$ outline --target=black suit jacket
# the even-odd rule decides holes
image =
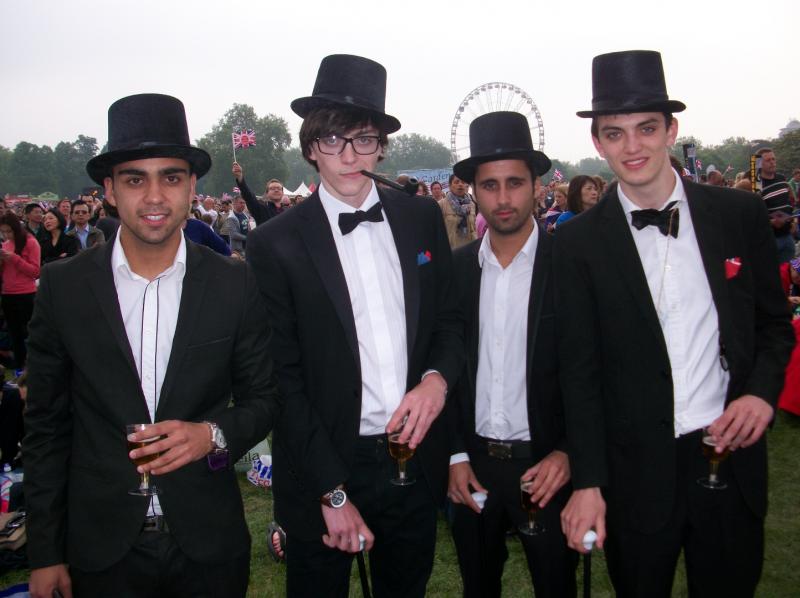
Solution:
[[[325,529],[318,498],[339,484],[347,481],[359,432],[362,384],[355,322],[345,279],[330,226],[317,192],[308,200],[254,230],[249,236],[247,257],[253,267],[267,303],[274,332],[271,351],[277,367],[279,386],[285,398],[284,410],[274,432],[274,485],[276,514],[289,533],[308,539],[318,539]],[[402,270],[406,316],[408,360],[407,390],[417,385],[426,369],[437,369],[451,387],[462,365],[463,347],[460,318],[451,281],[451,254],[438,205],[428,198],[409,197],[394,191],[379,190],[385,216],[392,230]],[[445,498],[448,462],[448,443],[444,418],[438,417],[417,451],[426,479],[437,502]],[[426,251],[430,253],[430,261],[422,263]]]
[[[603,486],[610,513],[633,528],[648,532],[664,526],[673,504],[676,471],[671,368],[663,336],[636,247],[614,187],[596,206],[557,230],[554,250],[562,383],[573,483],[576,488]],[[779,284],[775,242],[762,201],[753,194],[683,181],[700,252],[719,320],[720,341],[731,371],[726,403],[745,394],[754,394],[775,405],[783,383],[784,369],[794,342],[785,299]],[[755,446],[733,452],[730,458],[732,473],[750,509],[762,518],[766,510],[766,441],[763,437]],[[743,264],[735,277],[726,278],[725,259],[739,257]]]
[[[138,475],[127,453],[125,424],[151,421],[120,312],[111,266],[113,241],[44,267],[29,332],[29,392],[25,417],[25,492],[28,511],[28,555],[32,568],[66,562],[88,571],[104,569],[121,559],[135,542],[148,508],[149,499],[126,494],[138,484]],[[266,349],[268,334],[264,306],[249,268],[187,241],[186,267],[178,318],[169,363],[157,407],[156,420],[216,421],[224,432],[234,461],[266,436],[278,412],[277,389]],[[233,469],[211,473],[203,458],[155,480],[163,492],[159,498],[172,535],[191,560],[220,563],[248,549],[249,537],[238,486]]]
[[[528,423],[532,441],[533,454],[531,466],[556,449],[566,451],[562,398],[560,391],[556,345],[555,312],[552,273],[552,238],[540,227],[528,304],[528,316],[526,370],[528,410]],[[482,240],[478,239],[454,252],[454,271],[459,293],[459,303],[464,306],[466,322],[465,329],[466,358],[465,366],[448,402],[448,412],[451,423],[451,454],[462,452],[473,453],[478,450],[475,428],[476,379],[478,366],[480,320],[480,297],[481,271],[478,255]]]

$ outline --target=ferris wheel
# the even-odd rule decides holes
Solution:
[[[511,111],[523,114],[528,121],[534,146],[541,152],[544,148],[544,129],[541,115],[534,101],[525,91],[513,84],[502,82],[490,82],[477,87],[466,96],[457,109],[451,125],[451,161],[455,163],[470,156],[469,131],[469,124],[477,117],[490,112],[499,111]]]

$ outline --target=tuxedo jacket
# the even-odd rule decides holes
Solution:
[[[614,186],[597,205],[556,230],[554,253],[562,383],[573,484],[576,488],[603,487],[610,513],[634,529],[649,532],[663,527],[673,506],[676,480],[673,389],[670,363],[662,331],[627,219]],[[725,404],[747,393],[760,397],[774,406],[783,383],[784,369],[794,342],[785,298],[780,287],[774,238],[763,203],[755,194],[683,181],[699,249],[719,321],[720,352],[724,352],[731,373]],[[767,500],[766,441],[764,437],[752,447],[735,451],[729,459],[734,480],[753,514],[764,517]],[[726,274],[726,259],[739,258],[742,267]]]
[[[318,498],[349,478],[359,431],[362,385],[357,334],[348,289],[329,222],[317,192],[308,200],[250,232],[247,259],[251,263],[266,301],[274,334],[270,345],[285,406],[273,436],[274,490],[276,514],[289,533],[309,540],[318,539],[325,529]],[[401,266],[406,320],[408,364],[407,391],[416,386],[427,369],[439,370],[451,388],[460,370],[464,353],[460,317],[451,280],[451,254],[439,208],[430,198],[410,197],[395,191],[378,189],[384,215],[390,225]],[[448,468],[448,441],[444,417],[437,417],[417,451],[425,477],[436,502],[444,501]]]
[[[552,270],[552,238],[540,228],[529,295],[526,299],[528,307],[526,368],[527,394],[527,414],[533,452],[531,466],[556,449],[566,452],[563,409],[559,383]],[[479,450],[475,425],[476,381],[479,355],[481,270],[478,255],[482,240],[479,239],[454,252],[454,272],[459,294],[459,303],[464,306],[466,359],[462,373],[448,400],[448,413],[451,425],[451,454],[462,452],[473,453]]]
[[[91,572],[104,569],[122,559],[137,539],[148,509],[149,498],[128,495],[128,490],[138,485],[139,477],[127,451],[125,425],[151,421],[120,311],[111,268],[113,241],[44,267],[29,329],[29,390],[25,419],[25,492],[28,511],[28,555],[32,569],[63,562]],[[264,307],[250,268],[186,241],[186,267],[177,322],[169,361],[154,420],[214,421],[226,435],[232,463],[267,434],[279,410],[277,388],[266,349],[268,334]],[[224,562],[247,550],[250,541],[234,469],[211,472],[202,458],[171,473],[153,477],[162,494],[158,497],[171,533],[188,558],[200,562]]]

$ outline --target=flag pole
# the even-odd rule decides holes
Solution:
[[[236,147],[234,139],[234,133],[232,133],[232,142],[233,154],[234,162],[236,162],[236,153],[235,151]]]

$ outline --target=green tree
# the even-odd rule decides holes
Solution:
[[[13,153],[10,149],[0,146],[0,197],[4,196],[6,193],[10,192],[16,188],[12,178],[11,162],[13,157]]]
[[[401,170],[449,168],[451,156],[450,152],[444,144],[432,137],[422,135],[415,133],[403,134],[390,138],[384,160],[379,165],[380,171],[393,174]]]
[[[73,197],[85,187],[95,185],[86,172],[85,166],[88,161],[98,153],[97,139],[79,134],[78,139],[71,143],[61,142],[56,145],[53,154],[53,163],[56,180],[56,192],[63,197]]]
[[[284,160],[286,164],[288,172],[285,183],[285,187],[291,190],[296,189],[303,181],[307,186],[312,182],[319,182],[319,176],[316,170],[303,158],[302,153],[299,147],[292,147],[284,152]]]
[[[265,181],[271,178],[285,180],[288,172],[284,159],[284,154],[290,143],[291,139],[286,121],[274,115],[258,116],[253,107],[245,104],[234,104],[210,131],[196,142],[198,146],[208,151],[212,159],[212,167],[208,174],[198,183],[198,192],[216,195],[231,191],[235,183],[231,171],[233,159],[232,132],[244,129],[251,129],[255,130],[257,143],[255,147],[237,149],[236,156],[237,160],[242,166],[245,178],[254,193],[260,193],[263,189]]]
[[[10,191],[22,194],[38,194],[56,189],[56,179],[54,175],[53,160],[53,150],[48,146],[39,146],[24,141],[17,144],[10,162],[10,167],[13,174],[13,181],[15,188]]]
[[[789,177],[793,169],[800,167],[800,130],[795,130],[776,140],[773,145],[778,163],[778,171]]]

